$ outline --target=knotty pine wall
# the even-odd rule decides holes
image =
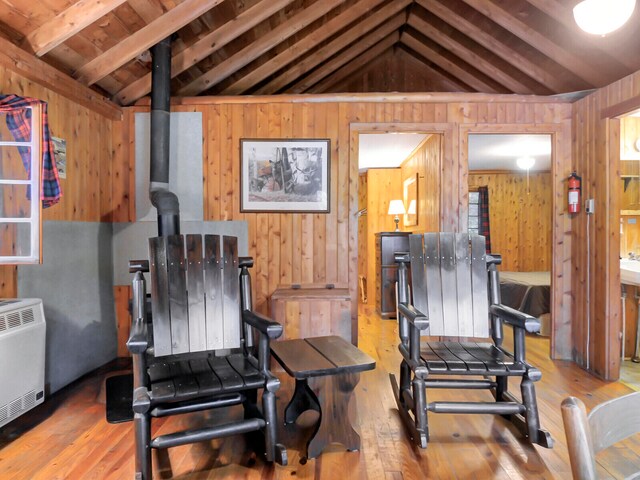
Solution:
[[[379,232],[395,231],[394,216],[387,213],[390,201],[394,199],[402,199],[402,193],[401,172],[400,168],[382,168],[380,169],[369,169],[367,173],[367,235],[364,239],[359,238],[357,242],[366,244],[367,286],[367,305],[376,306],[377,297],[376,286],[376,241],[375,234]],[[399,225],[402,230],[402,215]]]
[[[67,178],[61,180],[63,197],[58,204],[43,211],[42,220],[79,221],[88,221],[92,222],[111,221],[112,203],[112,164],[123,164],[119,157],[120,153],[121,122],[109,119],[73,101],[5,68],[0,68],[0,90],[4,94],[16,94],[21,96],[37,98],[48,102],[48,115],[51,134],[66,140],[67,150]],[[16,272],[15,266],[1,266],[0,271],[0,297],[17,297]]]
[[[469,189],[487,185],[489,193],[490,229],[491,235],[492,251],[502,255],[501,271],[547,271],[551,270],[552,209],[552,190],[551,173],[547,172],[530,173],[528,188],[526,174],[517,172],[484,172],[478,171],[469,173]]]
[[[595,198],[595,213],[589,220],[584,213],[577,214],[571,219],[572,229],[571,267],[574,273],[571,283],[574,324],[573,332],[574,356],[576,361],[606,379],[615,379],[619,377],[621,316],[619,258],[620,252],[620,234],[619,213],[621,209],[622,194],[620,186],[620,120],[614,118],[640,108],[640,72],[636,72],[578,101],[573,104],[573,127],[572,164],[583,180],[583,198]],[[586,344],[587,336],[590,341],[588,348]],[[590,335],[586,334],[590,324]]]
[[[440,177],[442,150],[442,134],[435,134],[428,136],[401,165],[402,186],[405,180],[418,176],[418,225],[410,226],[403,225],[401,230],[415,232],[439,231],[440,214]]]
[[[256,262],[253,274],[255,305],[264,312],[268,310],[268,298],[279,284],[321,282],[347,283],[351,290],[354,339],[357,325],[358,231],[358,136],[360,132],[421,131],[442,134],[443,163],[439,175],[440,228],[446,231],[462,231],[466,229],[467,201],[466,135],[471,131],[531,131],[554,134],[555,143],[554,198],[554,245],[570,246],[570,226],[564,215],[564,177],[570,173],[571,105],[544,98],[467,94],[408,94],[368,95],[334,96],[222,97],[200,97],[174,100],[173,111],[202,111],[205,131],[203,142],[204,160],[205,218],[209,220],[247,220],[249,227],[249,249]],[[329,138],[331,142],[331,212],[327,214],[269,214],[241,213],[239,207],[239,142],[241,138],[279,138]],[[554,355],[560,358],[570,358],[570,288],[567,284],[572,273],[563,267],[569,264],[570,249],[559,248],[554,259],[554,287],[569,294],[555,297],[554,311],[559,312]],[[131,199],[135,197],[127,172],[132,171],[133,157],[130,153],[125,163],[114,167],[114,192],[120,192],[113,202],[118,218],[132,217]],[[123,132],[124,149],[131,153],[132,132]],[[133,108],[125,109],[124,127],[130,127]]]

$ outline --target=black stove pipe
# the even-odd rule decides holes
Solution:
[[[158,236],[178,235],[180,231],[179,210],[179,202],[177,196],[169,190],[170,114],[171,49],[171,40],[169,36],[151,48],[152,60],[151,118],[150,143],[150,189],[149,194],[152,205],[157,208],[158,222]]]

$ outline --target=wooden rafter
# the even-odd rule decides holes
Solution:
[[[437,0],[417,0],[417,3],[427,10],[434,14],[453,27],[461,31],[470,38],[504,60],[542,85],[547,87],[551,93],[556,93],[566,91],[566,83],[557,75],[546,70],[538,64],[522,55],[512,48],[497,40],[495,36],[479,27],[473,22],[451,10]]]
[[[447,35],[426,21],[414,14],[410,14],[408,24],[452,53],[473,66],[511,91],[520,94],[532,94],[531,89],[516,78],[502,70],[482,56],[478,54],[453,38]]]
[[[574,33],[580,31],[575,22],[571,9],[557,0],[525,0],[529,3],[552,18],[558,21]],[[581,31],[581,40],[585,40],[591,45],[601,50],[606,52],[606,54],[614,59],[632,72],[637,69],[637,65],[626,52],[622,51],[618,48],[613,48],[609,45],[598,41],[599,37],[593,37]]]
[[[113,120],[122,120],[122,109],[118,106],[103,97],[93,90],[79,83],[74,79],[8,41],[0,37],[0,67],[8,69],[61,95],[87,108]]]
[[[197,18],[223,1],[224,0],[185,0],[185,1],[114,46],[76,71],[76,78],[83,83],[90,85],[111,73],[141,53]]]
[[[473,74],[466,69],[461,67],[443,56],[420,41],[407,32],[403,32],[401,36],[401,42],[408,47],[416,52],[423,57],[446,71],[454,77],[465,83],[478,92],[491,93],[497,93],[496,89]]]
[[[370,31],[378,26],[411,2],[402,1],[400,2],[393,2],[383,8],[333,40],[329,43],[293,65],[277,77],[273,79],[256,91],[256,94],[273,94],[300,78],[321,63],[356,40],[364,34]]]
[[[362,0],[354,5],[309,34],[286,50],[261,65],[225,89],[222,94],[241,94],[287,65],[350,24],[367,12],[375,8],[385,0]],[[404,0],[389,4],[369,18],[377,17],[381,14],[387,18],[393,15],[410,3],[410,0]]]
[[[346,0],[323,0],[313,4],[288,20],[279,25],[261,38],[246,47],[192,82],[180,89],[179,94],[183,96],[196,95],[218,83],[285,40],[326,14]]]
[[[305,92],[324,78],[372,47],[383,39],[402,27],[406,21],[406,14],[403,12],[390,19],[375,30],[364,36],[351,46],[323,64],[300,81],[287,90],[288,93],[301,93]],[[399,33],[393,37],[399,42]]]
[[[334,72],[306,92],[309,93],[323,93],[333,86],[353,75],[355,73],[360,71],[369,64],[381,56],[387,51],[391,49],[399,40],[399,36],[397,32],[393,33],[363,53],[354,60],[346,64]]]
[[[448,91],[455,91],[468,92],[472,91],[471,87],[465,84],[458,79],[454,77],[447,72],[442,71],[438,66],[428,61],[414,50],[409,48],[400,42],[400,48],[414,59],[419,62],[428,76],[437,78],[440,82],[448,85],[450,90]]]
[[[40,57],[47,53],[66,40],[125,2],[127,0],[80,0],[28,34],[26,40],[36,55]]]
[[[343,85],[349,81],[352,76],[374,66],[376,60],[383,56],[387,51],[391,51],[396,41],[390,45],[386,43],[396,39],[395,33],[388,37],[376,45],[365,52],[356,59],[348,63],[310,89],[307,93],[319,93],[340,91],[338,86]],[[426,63],[424,59],[418,58],[413,54],[400,45],[403,52],[420,63],[420,67],[424,76],[437,77],[438,81],[446,83],[452,91],[468,91],[468,88],[456,83],[439,72]]]
[[[482,0],[462,0],[467,4],[480,12],[527,43],[581,78],[592,86],[602,86],[608,82],[606,75],[577,56],[552,41],[493,2]]]
[[[241,13],[236,17],[205,36],[189,47],[172,57],[171,74],[173,78],[188,69],[271,16],[293,2],[295,0],[263,0]],[[151,91],[151,73],[148,73],[130,84],[115,95],[115,100],[124,105],[131,104]]]
[[[159,17],[164,14],[162,7],[157,3],[151,0],[128,0],[129,5],[133,8],[140,17],[147,23],[151,23]]]

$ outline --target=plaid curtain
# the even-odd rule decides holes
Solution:
[[[16,141],[29,141],[31,134],[31,120],[32,110],[25,107],[40,104],[42,108],[41,123],[42,133],[41,144],[42,160],[41,197],[43,209],[49,207],[59,202],[62,195],[58,172],[54,157],[54,147],[50,137],[48,122],[47,103],[37,99],[22,97],[15,95],[0,95],[0,112],[6,113],[6,125]],[[21,145],[18,149],[24,167],[30,176],[31,161],[29,148]]]
[[[489,214],[489,195],[487,186],[478,187],[479,197],[479,234],[485,236],[486,249],[486,253],[491,253],[490,225]]]

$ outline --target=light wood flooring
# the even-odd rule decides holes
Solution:
[[[362,447],[360,452],[346,452],[334,445],[317,459],[301,464],[299,451],[309,429],[281,426],[283,443],[288,447],[289,463],[287,467],[268,465],[247,448],[243,436],[174,448],[163,454],[153,456],[155,478],[204,479],[375,479],[386,480],[428,478],[441,479],[503,478],[508,479],[570,479],[571,475],[560,409],[561,400],[570,394],[581,398],[589,409],[602,401],[628,393],[630,389],[620,383],[607,383],[587,374],[571,362],[553,362],[548,359],[549,344],[547,339],[528,336],[528,360],[542,370],[544,378],[536,385],[543,426],[551,432],[556,442],[553,450],[530,446],[503,418],[489,415],[430,415],[431,442],[425,451],[412,446],[398,416],[388,377],[389,373],[397,371],[399,363],[396,321],[380,320],[367,306],[361,309],[359,347],[378,361],[376,370],[362,374],[355,400],[351,402],[352,416],[361,433]],[[131,423],[113,425],[106,423],[103,386],[105,373],[98,373],[83,379],[50,398],[42,405],[0,430],[0,479],[131,479],[133,475],[133,436]],[[601,478],[622,478],[640,469],[640,439],[631,439],[599,456]],[[211,418],[211,414],[192,414],[156,420],[154,432],[167,432],[179,426],[198,425]],[[281,370],[278,374],[282,381],[278,404],[280,415],[292,391],[293,383]],[[430,392],[430,399],[452,399],[454,394],[443,391]],[[465,392],[468,400],[486,398],[487,392]],[[229,409],[224,412],[226,418],[238,414],[238,410]],[[518,392],[515,381],[511,390]]]

